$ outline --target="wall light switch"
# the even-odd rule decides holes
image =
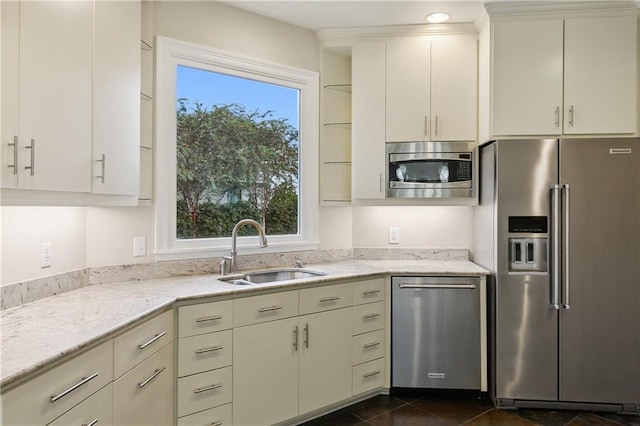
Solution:
[[[41,243],[40,260],[40,264],[41,268],[48,268],[52,266],[52,242],[47,242],[45,243]]]
[[[399,244],[400,240],[400,229],[397,227],[390,227],[389,230],[389,243],[392,244]]]
[[[136,257],[146,256],[146,237],[134,237],[133,242],[133,256]]]

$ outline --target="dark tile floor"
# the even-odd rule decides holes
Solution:
[[[491,401],[477,398],[455,399],[441,399],[430,397],[412,397],[379,395],[322,417],[303,424],[307,426],[419,426],[434,425],[443,426],[467,425],[474,426],[531,426],[535,425],[554,426],[613,426],[617,425],[640,426],[640,416],[622,415],[607,413],[533,409],[499,410],[494,408]]]

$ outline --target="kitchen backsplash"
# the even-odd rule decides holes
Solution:
[[[16,283],[8,284],[0,287],[0,309],[5,309],[87,286],[118,282],[124,282],[195,275],[219,274],[219,263],[222,258],[204,258],[200,259],[88,268]],[[252,270],[295,265],[296,260],[300,260],[303,264],[311,264],[358,260],[469,260],[469,253],[467,249],[354,248],[356,249],[340,249],[238,256],[238,270]]]

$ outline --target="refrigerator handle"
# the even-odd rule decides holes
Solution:
[[[569,257],[570,246],[569,242],[570,232],[570,188],[569,184],[563,184],[563,199],[564,203],[563,208],[563,217],[564,221],[563,226],[563,237],[562,270],[563,274],[562,305],[564,309],[570,309],[570,286]]]
[[[560,198],[562,185],[553,185],[551,188],[551,219],[552,223],[551,236],[551,248],[552,252],[551,265],[551,270],[550,303],[552,308],[556,310],[560,309],[559,298],[559,289],[561,276],[560,263]]]

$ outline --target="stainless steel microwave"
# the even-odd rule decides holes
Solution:
[[[386,144],[387,167],[386,172],[386,198],[459,198],[474,197],[474,158],[475,142],[398,142]]]

